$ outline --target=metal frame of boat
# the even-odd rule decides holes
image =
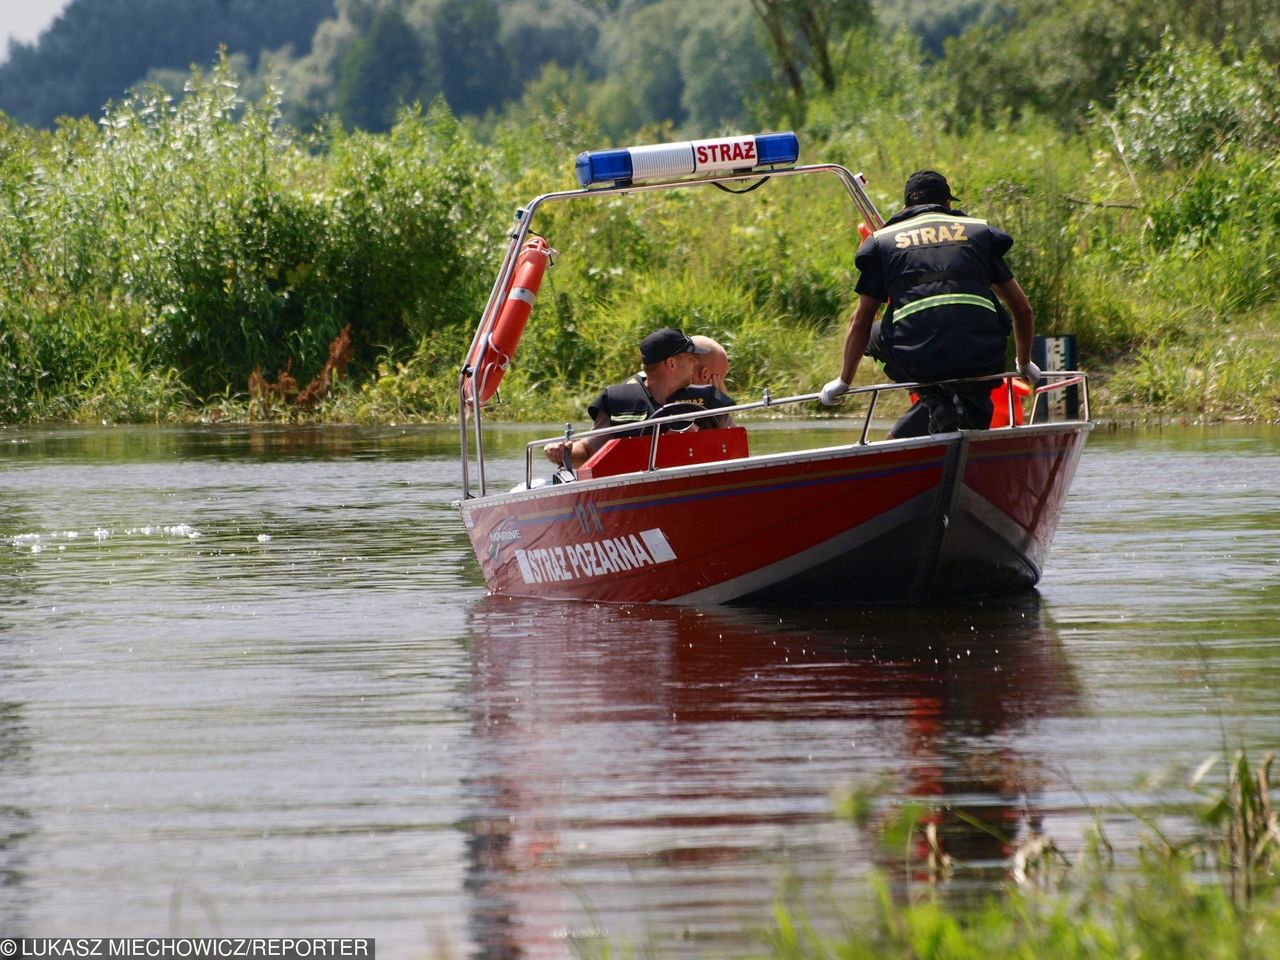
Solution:
[[[711,173],[543,194],[518,211],[506,254],[459,377],[462,499],[455,501],[490,590],[493,594],[620,603],[911,602],[989,595],[1033,586],[1040,578],[1066,495],[1090,428],[1087,377],[1078,371],[1051,371],[1033,396],[1031,419],[1018,424],[1010,374],[1004,374],[1010,427],[877,441],[867,439],[878,400],[887,391],[910,390],[919,384],[880,384],[852,389],[847,396],[869,400],[855,440],[846,444],[756,456],[717,438],[732,431],[662,432],[705,416],[783,409],[816,401],[817,393],[763,399],[729,408],[646,420],[646,438],[620,441],[647,447],[625,472],[536,486],[533,465],[542,445],[557,440],[637,432],[635,424],[532,440],[525,449],[525,484],[511,491],[489,492],[479,385],[472,359],[490,339],[536,211],[545,204],[776,177],[832,175],[843,185],[864,222],[875,229],[884,223],[864,190],[865,178],[833,163]],[[1038,396],[1066,388],[1078,392],[1079,416],[1059,422],[1037,422]],[[472,491],[472,437],[478,489]]]

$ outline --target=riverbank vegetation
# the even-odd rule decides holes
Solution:
[[[864,791],[848,794],[839,802],[840,815],[863,830],[876,833],[906,879],[884,871],[872,883],[861,914],[849,913],[843,938],[817,933],[799,910],[780,903],[763,955],[788,960],[835,956],[847,960],[985,960],[990,957],[1051,958],[1055,960],[1253,958],[1280,956],[1280,821],[1270,795],[1270,752],[1255,765],[1242,753],[1235,755],[1212,789],[1207,787],[1212,760],[1195,770],[1190,786],[1200,801],[1153,814],[1133,814],[1142,836],[1134,849],[1111,845],[1099,814],[1081,851],[1068,856],[1051,837],[1033,832],[1018,839],[996,836],[1008,849],[1004,890],[975,902],[973,895],[950,897],[947,889],[970,868],[951,859],[939,821],[956,815],[914,804],[879,815],[874,797]],[[980,829],[995,831],[989,824],[975,822]]]
[[[456,373],[495,274],[513,209],[540,193],[573,187],[572,162],[579,150],[716,134],[688,120],[645,119],[602,91],[619,83],[549,63],[503,111],[459,118],[444,99],[400,109],[387,132],[367,133],[331,116],[304,132],[289,122],[285,91],[257,74],[250,85],[227,57],[191,74],[178,96],[159,85],[139,88],[95,119],[64,120],[51,131],[0,118],[0,421],[336,420],[365,422],[447,418],[456,414]],[[913,34],[845,20],[821,44],[801,32],[801,20],[764,23],[758,43],[779,77],[718,121],[731,130],[796,129],[804,162],[834,161],[865,172],[881,211],[897,210],[904,175],[923,166],[945,170],[966,211],[1002,224],[1016,237],[1011,262],[1037,309],[1039,332],[1076,334],[1083,366],[1102,375],[1094,412],[1108,417],[1280,420],[1280,92],[1274,26],[1268,18],[1218,36],[1189,15],[1178,32],[1139,16],[1122,39],[1091,50],[1048,5],[1023,3],[1016,23],[981,22],[932,55]],[[534,225],[560,252],[493,415],[508,418],[577,419],[597,385],[629,374],[642,332],[667,321],[723,340],[733,359],[730,389],[739,399],[813,391],[833,374],[852,294],[856,229],[836,192],[791,190],[778,179],[744,198],[699,191],[608,201],[548,214]],[[1107,90],[1084,89],[1070,58],[1104,55]],[[863,364],[860,380],[878,379],[876,365]]]

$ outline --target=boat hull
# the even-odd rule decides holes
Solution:
[[[993,594],[1032,586],[1038,581],[1090,424],[1078,422],[819,449],[591,480],[462,501],[457,505],[492,594],[623,603],[905,602]]]

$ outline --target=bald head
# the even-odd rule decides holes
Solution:
[[[705,336],[695,335],[690,338],[700,350],[705,348],[707,352],[696,356],[698,363],[694,376],[693,383],[699,385],[714,385],[723,392],[725,388],[725,379],[729,370],[729,361],[725,350],[717,341]]]

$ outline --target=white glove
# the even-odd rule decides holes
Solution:
[[[1016,371],[1020,377],[1027,381],[1030,386],[1034,388],[1041,378],[1041,370],[1034,362],[1029,360],[1024,364],[1019,362],[1016,366]]]
[[[836,405],[837,398],[841,395],[848,391],[850,385],[838,377],[825,385],[820,392],[820,400],[823,405],[830,406]]]

